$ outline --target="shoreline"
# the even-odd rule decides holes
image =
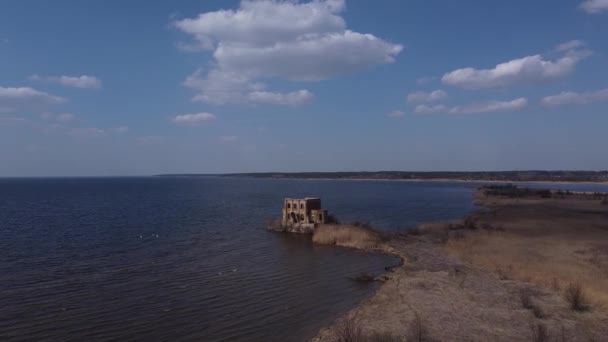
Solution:
[[[506,198],[488,195],[479,190],[474,194],[475,204],[481,208],[460,220],[423,224],[411,233],[394,236],[381,244],[384,251],[398,256],[405,262],[379,276],[383,282],[372,296],[363,301],[332,324],[320,330],[313,341],[335,341],[355,325],[365,341],[382,335],[386,341],[409,340],[411,332],[415,332],[435,341],[464,340],[532,340],[541,330],[557,340],[558,332],[569,341],[596,340],[602,336],[608,336],[608,291],[603,289],[608,282],[608,248],[608,227],[601,218],[608,217],[608,205],[600,203],[589,195],[571,195],[567,198]],[[584,279],[589,309],[583,315],[570,307],[563,294],[577,278]],[[586,281],[596,276],[598,266],[607,273],[598,282]],[[537,253],[548,253],[548,257],[534,259]],[[576,276],[570,279],[570,266],[576,270]],[[553,225],[561,221],[566,222],[553,230]],[[536,212],[533,208],[542,208],[546,211]],[[485,245],[491,246],[495,250],[487,251]],[[524,253],[523,262],[517,257]],[[580,225],[590,226],[582,231]],[[593,255],[581,259],[579,255]],[[546,268],[548,273],[538,276]]]
[[[519,184],[563,184],[574,185],[578,184],[583,185],[604,185],[608,186],[608,181],[601,182],[597,181],[539,181],[526,181],[504,180],[478,180],[456,179],[443,178],[431,179],[403,179],[381,178],[317,178],[279,177],[233,177],[236,178],[252,178],[261,179],[284,180],[309,180],[332,181],[358,181],[407,182],[448,182],[469,183],[510,184],[508,183]],[[221,176],[228,178],[231,176]]]

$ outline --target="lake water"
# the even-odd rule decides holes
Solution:
[[[420,222],[458,218],[472,210],[472,189],[466,183],[243,179],[237,178],[175,178],[144,177],[132,178],[0,179],[0,341],[107,341],[112,340],[209,341],[297,341],[309,339],[319,329],[373,293],[377,285],[356,283],[348,278],[364,272],[378,273],[397,262],[393,257],[367,254],[341,248],[313,246],[307,237],[270,233],[263,228],[268,220],[279,215],[284,197],[320,196],[325,207],[342,221],[366,221],[384,230],[404,230]]]

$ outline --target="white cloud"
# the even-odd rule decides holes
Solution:
[[[194,44],[177,44],[186,50],[207,49],[213,51],[213,64],[205,76],[199,70],[189,77],[183,84],[199,92],[193,100],[217,104],[236,103],[250,103],[255,99],[261,99],[265,103],[292,105],[292,100],[282,101],[304,91],[283,93],[265,90],[265,86],[259,79],[275,78],[296,81],[318,81],[361,70],[373,65],[393,62],[395,57],[402,50],[402,46],[389,43],[370,34],[357,33],[346,29],[346,24],[340,13],[345,7],[344,0],[317,0],[305,3],[290,1],[261,0],[257,1],[242,1],[238,9],[203,13],[192,19],[185,19],[174,22],[176,28],[193,36]]]
[[[580,8],[588,13],[596,14],[597,13],[608,10],[608,0],[587,0],[585,1],[579,5],[579,9]]]
[[[97,78],[93,76],[86,75],[76,76],[49,76],[45,77],[34,74],[29,77],[29,80],[36,81],[47,81],[57,83],[67,87],[71,87],[83,89],[98,89],[102,87],[102,82]]]
[[[445,112],[449,109],[446,106],[442,105],[419,105],[414,109],[414,113],[421,114],[429,114]]]
[[[438,101],[444,99],[448,96],[446,92],[442,90],[433,90],[435,91],[427,92],[419,91],[411,93],[407,96],[407,101],[414,103],[429,102],[433,102]]]
[[[211,70],[206,76],[202,75],[202,70],[198,70],[186,78],[183,85],[187,87],[199,91],[192,101],[216,104],[239,103],[247,102],[247,96],[250,92],[263,90],[264,86],[258,83],[254,83],[248,78],[243,75],[236,73],[217,70]]]
[[[209,121],[215,120],[215,116],[213,114],[202,112],[203,113],[188,114],[178,115],[171,119],[176,124],[181,125],[185,125],[196,126]]]
[[[556,47],[556,51],[562,52],[576,49],[581,48],[585,46],[584,42],[580,40],[571,40],[560,44]]]
[[[389,113],[385,115],[390,118],[400,118],[404,116],[405,114],[404,112],[399,110],[394,110],[396,111],[389,112]]]
[[[225,143],[234,143],[238,141],[238,137],[233,135],[229,135],[231,136],[220,136],[220,142]]]
[[[528,100],[525,98],[518,98],[510,101],[493,101],[477,102],[462,106],[456,106],[450,107],[442,105],[435,105],[431,106],[427,105],[420,105],[415,108],[414,112],[418,114],[433,114],[438,113],[461,114],[466,114],[485,113],[507,111],[514,111],[522,109],[528,105]]]
[[[70,135],[77,138],[96,138],[101,137],[105,135],[105,131],[102,129],[97,128],[93,127],[84,127],[80,128],[73,128],[67,133]]]
[[[59,83],[65,86],[78,88],[85,89],[96,89],[101,88],[102,84],[100,80],[95,77],[86,75],[75,77],[65,76],[61,76],[57,79]]]
[[[249,93],[249,100],[254,103],[265,104],[285,105],[296,106],[302,105],[312,101],[314,95],[307,90],[300,90],[295,92],[285,93],[281,93],[262,91],[256,91]]]
[[[293,40],[303,35],[314,33],[318,34],[345,30],[346,25],[343,19],[337,14],[345,8],[344,0],[332,1],[315,1],[307,3],[286,2],[263,0],[261,1],[242,1],[238,10],[222,10],[214,12],[201,13],[196,19],[186,19],[175,22],[175,26],[179,29],[194,36],[203,46],[207,45],[211,49],[224,41],[259,46],[270,45],[277,41],[284,41]]]
[[[51,95],[47,93],[40,91],[34,89],[29,87],[0,87],[0,103],[5,102],[41,102],[53,104],[57,103],[61,103],[65,102],[65,99],[61,97]]]
[[[573,72],[576,66],[580,61],[589,56],[590,52],[586,50],[577,51],[573,50],[569,50],[560,58],[553,60],[549,60],[540,55],[529,56],[498,64],[493,69],[476,69],[471,67],[459,69],[447,73],[441,78],[444,84],[467,89],[476,89],[502,87],[518,84],[531,83],[536,83],[558,79],[563,77]]]
[[[569,105],[578,105],[587,104],[595,102],[608,101],[608,88],[589,92],[578,93],[574,92],[563,92],[559,94],[545,97],[541,101],[541,105],[552,107],[556,106]]]
[[[509,101],[494,101],[480,102],[467,105],[463,106],[457,106],[450,109],[448,113],[455,114],[464,114],[485,113],[507,111],[514,111],[522,109],[527,106],[528,102],[527,98],[519,98]]]
[[[362,34],[348,30],[343,32],[328,33],[321,36],[311,35],[305,35],[293,41],[278,42],[270,46],[256,46],[232,44],[222,44],[214,51],[214,57],[220,69],[236,71],[252,77],[274,77],[291,80],[306,81],[317,81],[327,79],[342,74],[358,71],[375,64],[394,62],[394,56],[402,50],[401,46],[393,45],[369,34]]]

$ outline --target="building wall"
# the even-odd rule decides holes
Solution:
[[[326,211],[321,209],[321,200],[318,198],[311,198],[299,199],[287,198],[284,200],[283,217],[282,221],[283,225],[294,224],[307,224],[324,223],[327,215]]]

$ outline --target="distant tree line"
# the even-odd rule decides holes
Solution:
[[[419,172],[397,171],[357,172],[303,172],[287,173],[279,172],[226,174],[220,175],[226,177],[280,178],[293,179],[383,179],[398,180],[419,179],[423,180],[444,179],[480,181],[510,181],[515,182],[532,181],[557,181],[580,182],[608,182],[608,171],[532,171],[504,171],[482,172]]]
[[[506,185],[497,185],[485,186],[481,188],[486,195],[506,197],[513,198],[536,197],[547,198],[551,198],[553,195],[552,191],[548,189],[521,188],[511,184]],[[558,195],[562,196],[569,195],[571,191],[563,191],[559,190],[562,192]]]

